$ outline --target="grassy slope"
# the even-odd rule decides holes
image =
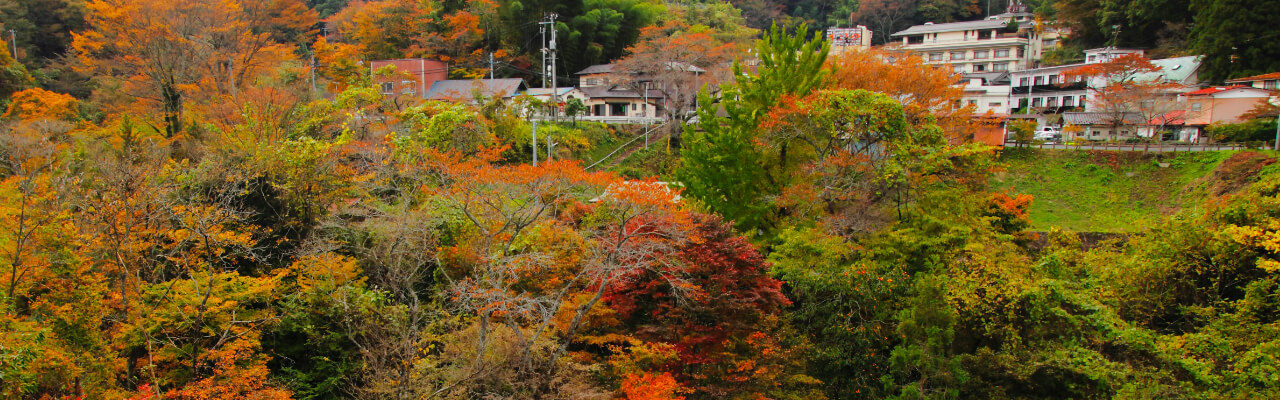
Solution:
[[[1053,226],[1075,231],[1131,232],[1141,230],[1158,222],[1160,216],[1170,214],[1182,208],[1199,204],[1206,196],[1207,190],[1203,179],[1233,152],[1204,152],[1157,155],[1137,153],[1065,150],[1008,149],[1000,156],[1007,165],[1007,171],[997,174],[993,183],[996,189],[1009,192],[1030,194],[1035,197],[1030,212],[1034,230],[1046,230]],[[1167,168],[1158,167],[1160,161],[1170,164]]]

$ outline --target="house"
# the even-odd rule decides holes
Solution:
[[[1154,117],[1138,128],[1138,135],[1147,138],[1155,137],[1156,134],[1170,133],[1174,137],[1166,139],[1161,137],[1161,140],[1173,140],[1180,141],[1197,142],[1200,138],[1198,129],[1186,126],[1186,118],[1187,110],[1175,110]]]
[[[1185,121],[1188,127],[1197,129],[1199,133],[1203,133],[1203,128],[1214,123],[1236,123],[1243,122],[1241,116],[1251,110],[1259,104],[1270,100],[1276,93],[1275,91],[1242,85],[1211,87],[1190,92],[1185,94],[1187,106]]]
[[[619,72],[615,72],[616,64],[601,64],[590,66],[576,73],[579,77],[579,87],[583,88],[597,86],[617,84],[625,84],[628,79],[627,74],[623,74]]]
[[[1144,50],[1138,49],[1123,49],[1111,47],[1100,48],[1084,50],[1085,60],[1084,64],[1106,63],[1118,58],[1128,55],[1137,55],[1141,56],[1145,54]]]
[[[523,79],[515,78],[505,78],[501,79],[453,80],[442,80],[434,82],[427,92],[426,98],[431,100],[454,101],[474,101],[476,97],[491,98],[500,97],[506,99],[510,99],[523,92],[527,89]]]
[[[675,91],[681,87],[682,80],[692,78],[695,83],[698,76],[705,73],[705,70],[697,66],[679,62],[658,62],[649,67],[657,71],[644,74],[626,71],[616,64],[593,65],[577,73],[580,82],[579,89],[585,95],[590,117],[661,118],[671,117],[666,111],[668,102],[681,100],[667,98],[667,88]],[[697,91],[688,91],[692,95]]]
[[[1274,72],[1265,74],[1241,78],[1226,81],[1227,84],[1232,85],[1243,85],[1261,89],[1275,90],[1280,89],[1280,72]]]
[[[905,50],[924,59],[926,63],[947,66],[957,73],[974,73],[1015,71],[1031,67],[1034,60],[1038,60],[1043,51],[1057,46],[1059,33],[1051,28],[1051,39],[1044,36],[1045,29],[1037,30],[1033,14],[1019,2],[1010,4],[1005,13],[989,17],[983,20],[948,23],[927,22],[892,34]],[[1009,32],[1008,28],[1016,22],[1017,32]]]
[[[1010,93],[1010,76],[1008,72],[987,72],[985,73],[969,73],[961,74],[961,83],[963,87],[963,93],[960,106],[971,105],[975,107],[974,113],[984,115],[988,113],[999,115],[1008,115],[1010,111],[1009,99]]]
[[[585,103],[588,109],[588,116],[593,117],[657,118],[665,118],[666,114],[662,105],[665,99],[661,91],[654,89],[649,89],[644,93],[629,86],[630,85],[600,85],[580,88],[581,92],[586,96]]]
[[[555,97],[560,103],[564,103],[571,99],[579,99],[585,102],[589,97],[581,89],[573,87],[557,87]],[[531,97],[547,103],[552,101],[552,88],[530,88],[523,93]]]
[[[1065,126],[1077,126],[1082,129],[1078,134],[1064,133],[1064,140],[1080,139],[1097,141],[1106,140],[1121,140],[1138,138],[1138,128],[1148,123],[1138,113],[1130,112],[1118,113],[1088,112],[1066,112],[1061,115]]]
[[[827,40],[830,44],[830,55],[835,56],[848,51],[861,50],[865,50],[870,48],[873,32],[865,26],[857,25],[855,27],[849,28],[837,28],[839,27],[828,28],[826,34]]]
[[[436,81],[447,80],[448,64],[440,61],[417,58],[410,59],[378,60],[370,62],[370,73],[392,65],[396,69],[396,74],[389,76],[374,75],[374,82],[381,90],[382,94],[390,96],[407,95],[425,98],[428,91]]]

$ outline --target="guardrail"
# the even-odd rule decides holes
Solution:
[[[641,139],[645,139],[647,144],[649,134],[668,125],[668,123],[664,123],[650,128],[643,133],[624,143],[614,150],[603,157],[584,168],[584,170],[588,170],[609,159],[614,155],[631,144]]]
[[[599,122],[609,124],[657,124],[666,122],[666,119],[657,117],[637,117],[615,116],[581,116],[576,118],[577,121],[586,122]],[[560,116],[562,117],[552,118],[544,116],[535,116],[530,119],[541,121],[548,121],[552,120],[559,121],[571,121],[571,118]]]

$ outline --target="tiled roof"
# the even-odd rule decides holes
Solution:
[[[1114,117],[1112,113],[1090,112],[1067,112],[1062,114],[1063,122],[1072,125],[1107,125],[1111,124]],[[1120,116],[1124,123],[1129,124],[1136,124],[1145,121],[1138,113],[1125,113]]]
[[[605,73],[609,73],[613,71],[615,64],[599,64],[590,66],[583,70],[576,73],[578,75],[596,74]]]
[[[1259,75],[1235,79],[1225,81],[1228,83],[1240,83],[1256,81],[1261,80],[1265,80],[1280,79],[1280,72],[1274,72],[1270,73]]]
[[[427,98],[435,100],[458,99],[470,99],[474,90],[479,90],[482,95],[492,97],[500,94],[506,97],[513,96],[524,90],[524,83],[522,79],[516,78],[506,78],[502,79],[458,80],[443,80],[434,82],[427,93]]]
[[[1205,95],[1209,95],[1229,90],[1243,88],[1247,88],[1250,86],[1240,85],[1232,85],[1234,86],[1220,87],[1211,87],[1194,91],[1188,93],[1186,94],[1192,96]]]
[[[1004,19],[996,19],[992,20],[983,20],[934,24],[932,23],[913,26],[905,30],[891,34],[891,36],[899,36],[928,33],[961,31],[968,30],[998,29],[1003,28],[1008,24]]]
[[[617,64],[600,64],[591,66],[575,74],[580,75],[586,75],[608,73],[616,72],[625,73],[631,73],[635,71],[615,71],[617,68]],[[697,66],[681,62],[669,61],[665,63],[667,70],[675,70],[687,72],[704,73],[707,71]]]
[[[1150,125],[1181,125],[1185,124],[1185,110],[1175,110],[1153,118],[1147,123]]]

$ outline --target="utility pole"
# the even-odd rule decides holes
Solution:
[[[543,60],[543,87],[547,88],[547,75],[550,75],[551,100],[552,118],[556,117],[558,113],[558,101],[556,75],[556,36],[555,19],[559,16],[554,13],[547,14],[547,20],[539,23],[544,42],[542,50]],[[551,36],[549,43],[546,40],[546,34],[549,29]],[[550,61],[550,67],[547,66],[548,60]]]
[[[540,50],[541,58],[540,74],[542,78],[542,83],[541,87],[546,88],[547,86],[547,57],[546,34],[545,22],[539,22],[541,37],[541,52]]]
[[[555,19],[559,16],[553,12],[550,16],[551,39],[550,44],[551,70],[551,76],[552,90],[551,94],[552,104],[552,115],[553,119],[558,117],[557,75],[556,38]]]
[[[535,119],[531,121],[532,123],[532,139],[531,143],[533,160],[532,159],[533,166],[537,166],[538,153],[537,148],[537,120]]]
[[[309,50],[310,69],[310,79],[312,95],[316,92],[315,73],[316,62],[315,61],[314,50]]]
[[[229,57],[227,67],[228,65],[228,74],[230,82],[230,91],[233,97],[236,95],[236,84],[235,80],[234,59]]]
[[[11,34],[11,38],[10,42],[12,51],[12,55],[15,61],[16,61],[18,57],[17,53],[16,42],[16,35],[14,29],[10,29],[9,32]]]
[[[547,155],[546,159],[548,163],[553,160],[553,152],[554,146],[558,145],[558,143],[553,142],[551,136],[547,135],[546,139],[547,143]]]

